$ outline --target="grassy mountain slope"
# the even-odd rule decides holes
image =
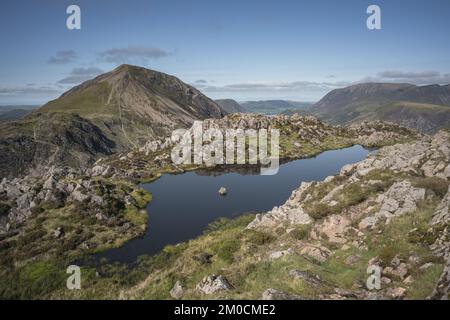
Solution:
[[[223,109],[228,113],[244,113],[248,111],[244,108],[244,107],[234,100],[232,99],[220,99],[214,101]]]
[[[55,163],[75,166],[91,164],[99,155],[103,156],[143,145],[147,140],[168,136],[173,129],[189,127],[196,119],[219,118],[226,114],[217,104],[194,88],[175,77],[155,71],[128,65],[122,65],[114,70],[73,88],[57,99],[32,112],[19,121],[0,124],[0,157],[6,165],[0,170],[0,176],[25,174],[30,167],[47,165]]]
[[[341,89],[333,90],[310,109],[311,113],[334,124],[345,124],[359,122],[366,120],[385,120],[395,122],[425,132],[431,132],[450,127],[450,87],[436,85],[420,87],[408,84],[389,84],[369,83],[356,85]]]

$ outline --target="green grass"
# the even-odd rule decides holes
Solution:
[[[148,216],[147,212],[144,210],[139,210],[132,208],[128,208],[126,209],[125,210],[124,217],[134,225],[137,226],[145,227],[146,223],[147,225]]]

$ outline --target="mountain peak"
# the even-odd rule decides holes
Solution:
[[[220,106],[197,90],[174,76],[137,66],[127,64],[123,64],[113,70],[81,84],[64,93],[61,97],[48,103],[36,112],[38,113],[53,112],[73,113],[90,120],[95,124],[106,131],[106,135],[113,140],[120,146],[137,146],[150,139],[169,135],[173,129],[183,127],[190,127],[195,120],[202,120],[208,118],[219,118],[227,114]]]

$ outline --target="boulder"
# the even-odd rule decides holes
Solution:
[[[278,259],[285,256],[291,255],[293,252],[293,250],[291,249],[287,249],[289,250],[276,251],[269,254],[269,259],[272,260]]]
[[[397,287],[395,288],[389,288],[386,293],[388,296],[394,299],[403,299],[406,294],[406,289],[401,287]]]
[[[279,207],[274,207],[272,210],[265,214],[257,214],[254,220],[246,227],[247,229],[268,228],[276,226],[282,223],[285,223],[289,225],[300,225],[309,224],[313,221],[308,214],[303,209],[301,205],[301,199],[304,192],[313,184],[303,182],[299,188],[293,192],[285,204]]]
[[[296,269],[289,271],[289,275],[295,279],[297,279],[301,280],[314,287],[316,287],[322,284],[322,282],[319,276],[317,275],[310,274],[310,273],[306,271],[294,270]]]
[[[169,292],[171,297],[175,299],[181,299],[184,293],[184,289],[180,281],[177,281],[173,287]]]
[[[298,295],[291,294],[271,288],[264,291],[262,295],[262,300],[305,300],[304,298]]]
[[[347,240],[345,236],[345,232],[351,224],[351,221],[347,217],[340,215],[332,215],[327,217],[320,223],[316,224],[312,232],[312,237],[317,239],[322,237],[328,240],[329,242],[333,243],[344,244]]]
[[[233,289],[233,288],[226,278],[220,275],[210,275],[203,278],[203,279],[198,285],[197,283],[196,290],[199,292],[207,295],[215,293],[219,291],[224,291]]]
[[[301,254],[313,259],[314,260],[321,263],[326,261],[327,259],[332,253],[328,248],[322,246],[318,246],[310,245],[308,244],[301,249]]]
[[[62,227],[60,227],[56,228],[53,232],[53,236],[56,238],[59,238],[63,236],[64,235],[64,231]]]
[[[225,196],[227,193],[227,189],[225,187],[221,187],[218,192],[220,195]]]

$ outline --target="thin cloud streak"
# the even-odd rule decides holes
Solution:
[[[100,58],[104,61],[110,63],[122,64],[123,63],[132,63],[138,61],[144,63],[148,62],[150,60],[158,59],[167,57],[171,55],[171,53],[163,49],[155,47],[135,46],[129,46],[122,48],[115,48],[109,49],[99,53]]]
[[[96,67],[77,67],[79,68],[75,68],[71,71],[70,75],[65,78],[62,79],[57,82],[59,84],[78,84],[95,77],[104,72],[103,71],[103,70]]]
[[[72,62],[77,59],[77,53],[73,50],[62,50],[60,51],[59,51],[53,56],[48,59],[48,63],[51,64],[66,64]]]

